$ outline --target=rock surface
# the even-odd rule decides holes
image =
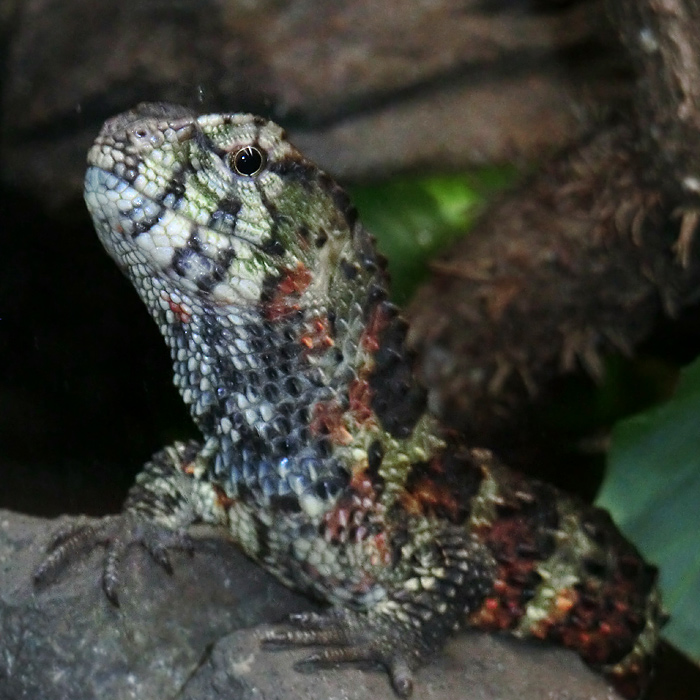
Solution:
[[[104,696],[114,700],[200,700],[219,698],[227,700],[326,699],[330,698],[395,700],[385,674],[350,668],[307,674],[294,672],[293,663],[306,655],[304,650],[270,652],[259,649],[260,625],[279,622],[288,614],[311,608],[308,600],[289,591],[240,554],[231,543],[202,528],[194,556],[173,554],[174,575],[169,576],[141,551],[132,551],[124,563],[119,609],[109,605],[99,585],[101,559],[97,551],[61,574],[53,585],[34,589],[31,575],[57,522],[0,510],[0,700],[27,698],[86,700]],[[470,700],[491,700],[517,697],[521,700],[613,700],[617,697],[600,676],[587,669],[572,652],[481,633],[466,633],[454,638],[432,663],[417,672],[414,699],[449,700],[469,696]]]

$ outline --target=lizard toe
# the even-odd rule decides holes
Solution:
[[[47,554],[34,572],[34,578],[35,584],[40,585],[54,580],[61,571],[73,561],[82,557],[96,547],[105,545],[110,539],[109,532],[114,525],[114,521],[120,516],[107,516],[95,522],[79,522],[57,529],[53,534],[47,548]]]
[[[34,573],[35,584],[40,585],[48,583],[56,579],[60,572],[97,547],[105,547],[102,581],[103,591],[112,604],[119,606],[120,565],[128,550],[135,545],[142,546],[156,562],[168,572],[173,573],[168,551],[172,549],[184,550],[191,555],[194,549],[192,540],[184,531],[168,529],[152,521],[148,521],[134,513],[106,516],[94,522],[73,524],[54,533],[47,549],[47,554]]]
[[[413,689],[412,668],[418,665],[421,655],[418,651],[419,643],[410,632],[386,618],[371,618],[365,614],[339,608],[332,608],[326,614],[302,613],[291,616],[290,622],[296,629],[274,629],[265,633],[261,641],[266,648],[282,649],[290,647],[301,647],[315,646],[320,648],[295,664],[295,669],[304,672],[312,672],[322,668],[348,663],[358,664],[362,666],[381,666],[388,673],[395,692],[401,697],[409,697]]]

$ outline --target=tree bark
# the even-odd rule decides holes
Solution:
[[[511,462],[522,464],[529,453],[524,444],[539,438],[532,435],[527,409],[558,375],[582,368],[597,380],[602,374],[601,354],[618,351],[629,354],[648,336],[661,312],[674,318],[682,306],[697,301],[700,278],[700,259],[695,234],[698,225],[700,93],[700,5],[672,0],[610,0],[611,15],[629,51],[638,76],[634,102],[546,165],[524,185],[491,206],[468,237],[433,263],[434,279],[419,292],[411,308],[414,342],[422,356],[424,378],[434,388],[434,401],[445,417],[474,440],[506,452]]]

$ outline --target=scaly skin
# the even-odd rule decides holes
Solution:
[[[279,126],[247,114],[198,115],[173,105],[147,104],[107,121],[89,154],[84,196],[103,245],[135,286],[171,349],[175,382],[203,436],[203,443],[176,444],[157,454],[140,475],[127,500],[123,514],[58,534],[36,578],[48,579],[72,556],[99,543],[107,546],[104,591],[116,603],[119,560],[128,546],[138,541],[168,567],[167,548],[189,546],[184,530],[197,520],[226,526],[246,553],[287,584],[325,600],[332,605],[329,615],[299,617],[296,630],[270,633],[267,643],[319,645],[309,664],[366,660],[385,666],[399,695],[411,693],[411,671],[438,649],[453,630],[467,625],[552,640],[577,650],[588,663],[603,670],[629,698],[644,690],[662,618],[654,568],[646,564],[603,512],[508,470],[484,450],[467,449],[427,411],[425,390],[413,375],[413,361],[405,346],[406,327],[388,298],[383,264],[342,188],[289,144]]]

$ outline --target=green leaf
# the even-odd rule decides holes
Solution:
[[[662,591],[665,605],[671,614],[671,620],[664,630],[665,636],[692,658],[700,661],[700,358],[683,370],[675,394],[667,403],[621,422],[614,428],[607,473],[596,503],[609,510],[620,527],[637,545],[647,559],[659,566]]]
[[[513,167],[482,168],[474,173],[451,175],[394,179],[387,183],[353,187],[350,191],[365,227],[376,236],[380,250],[389,260],[389,267],[392,277],[392,295],[397,302],[404,302],[426,276],[428,261],[435,253],[466,232],[484,203],[494,191],[511,183],[517,172]]]

